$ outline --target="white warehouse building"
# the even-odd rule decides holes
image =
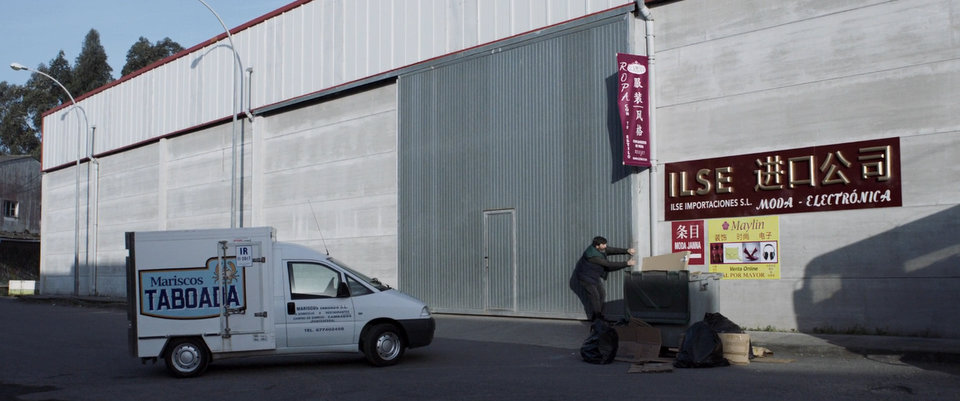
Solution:
[[[275,226],[278,239],[327,251],[362,272],[419,297],[440,313],[584,319],[584,308],[568,284],[574,264],[595,235],[606,236],[611,245],[636,248],[640,257],[690,250],[689,271],[725,273],[715,297],[720,313],[746,328],[959,337],[960,327],[948,319],[960,312],[960,188],[948,179],[960,176],[960,25],[960,0],[730,1],[519,0],[345,1],[299,0],[78,98],[92,128],[78,136],[78,114],[67,104],[44,115],[40,292],[118,297],[126,294],[124,233],[130,231]],[[625,165],[620,96],[618,53],[645,56],[647,124],[648,166]],[[617,272],[606,281],[610,310],[621,308],[626,273]]]

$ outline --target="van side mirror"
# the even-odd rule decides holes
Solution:
[[[346,282],[342,280],[339,284],[337,292],[337,297],[340,298],[345,298],[350,297],[350,294],[348,286]]]

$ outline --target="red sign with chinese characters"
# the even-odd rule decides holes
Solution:
[[[900,138],[882,139],[767,152],[665,164],[665,220],[674,220],[777,214],[902,206],[900,168]]]
[[[688,264],[693,265],[701,265],[705,264],[704,252],[705,246],[705,224],[703,220],[694,221],[672,222],[672,253],[687,251],[691,252],[688,260]]]
[[[618,106],[623,134],[623,164],[627,165],[651,167],[650,156],[649,114],[648,101],[648,76],[647,72],[648,60],[646,56],[617,53],[618,74]]]

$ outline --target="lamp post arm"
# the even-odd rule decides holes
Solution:
[[[231,50],[233,51],[240,73],[244,70],[242,60],[237,51],[230,31],[223,20],[215,10],[203,0],[197,0],[201,3],[215,16],[225,32],[230,43]],[[249,103],[247,109],[244,113],[252,120],[252,116],[249,109]],[[243,86],[242,79],[240,84],[241,88],[241,97],[242,99]],[[243,108],[241,104],[241,109]]]
[[[71,93],[66,89],[62,83],[53,77],[48,74],[41,71],[28,68],[25,70],[35,73],[39,74],[48,78],[57,84],[68,96],[73,106],[76,106],[76,103]]]
[[[18,69],[24,70],[39,74],[49,79],[58,85],[67,95],[71,102],[71,110],[75,109],[79,111],[83,117],[86,128],[85,135],[89,129],[89,121],[84,109],[76,103],[76,102],[70,91],[59,81],[50,75],[41,71],[18,65]],[[79,151],[78,154],[78,158],[77,162],[79,163]],[[78,137],[78,142],[80,139]]]
[[[230,227],[235,229],[238,225],[242,228],[242,217],[237,218],[237,202],[238,198],[237,189],[237,165],[238,161],[237,148],[238,148],[237,117],[242,106],[243,85],[242,80],[242,63],[233,42],[232,35],[220,16],[203,0],[197,0],[202,4],[215,16],[225,31],[229,40],[231,49],[234,55],[234,68],[232,72],[233,77],[232,81],[233,85],[233,103],[231,128],[232,132],[231,171],[231,196]],[[240,94],[237,93],[238,81],[238,77],[241,78],[239,84]]]

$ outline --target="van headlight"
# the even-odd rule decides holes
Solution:
[[[426,306],[424,306],[421,311],[420,316],[422,318],[427,318],[431,317],[431,314],[428,307]]]

